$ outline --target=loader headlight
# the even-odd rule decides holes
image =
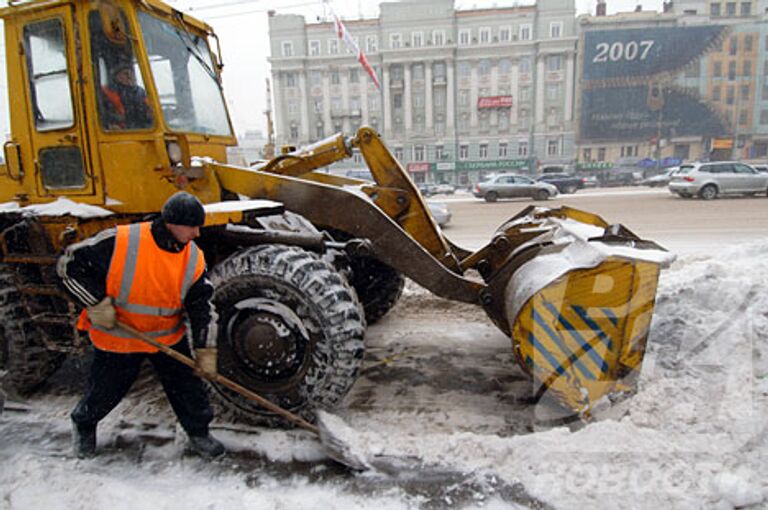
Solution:
[[[180,146],[177,142],[168,142],[166,146],[167,150],[168,156],[172,164],[177,164],[181,163],[182,159],[182,150]]]

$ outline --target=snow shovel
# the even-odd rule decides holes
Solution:
[[[313,425],[297,415],[277,405],[226,377],[217,373],[209,373],[201,371],[194,360],[155,340],[144,333],[130,326],[118,321],[116,327],[157,348],[162,352],[183,364],[193,369],[197,375],[212,382],[220,384],[252,400],[268,410],[283,417],[291,423],[316,435],[324,446],[329,456],[341,464],[356,470],[366,470],[369,466],[359,453],[353,453],[353,449],[341,438],[328,430],[323,416],[319,415],[319,426]]]

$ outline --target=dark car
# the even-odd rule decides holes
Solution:
[[[578,190],[584,188],[584,182],[583,178],[566,173],[547,173],[535,179],[540,182],[546,182],[552,184],[557,187],[558,191],[565,194],[575,193]]]

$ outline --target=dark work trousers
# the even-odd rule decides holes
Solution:
[[[72,420],[77,424],[84,427],[94,426],[120,403],[128,392],[138,375],[143,359],[149,360],[158,376],[170,403],[182,426],[190,436],[204,436],[208,434],[208,427],[213,418],[213,412],[202,382],[189,367],[162,353],[116,353],[95,349],[88,385],[85,394],[71,414]],[[185,337],[172,348],[190,358],[190,349]]]

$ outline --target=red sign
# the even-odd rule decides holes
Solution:
[[[513,105],[512,100],[512,96],[490,96],[486,97],[478,97],[478,109],[489,108],[497,108],[510,107]]]
[[[430,168],[430,163],[426,162],[422,162],[418,163],[407,163],[407,171],[413,173],[417,173],[428,172]]]

